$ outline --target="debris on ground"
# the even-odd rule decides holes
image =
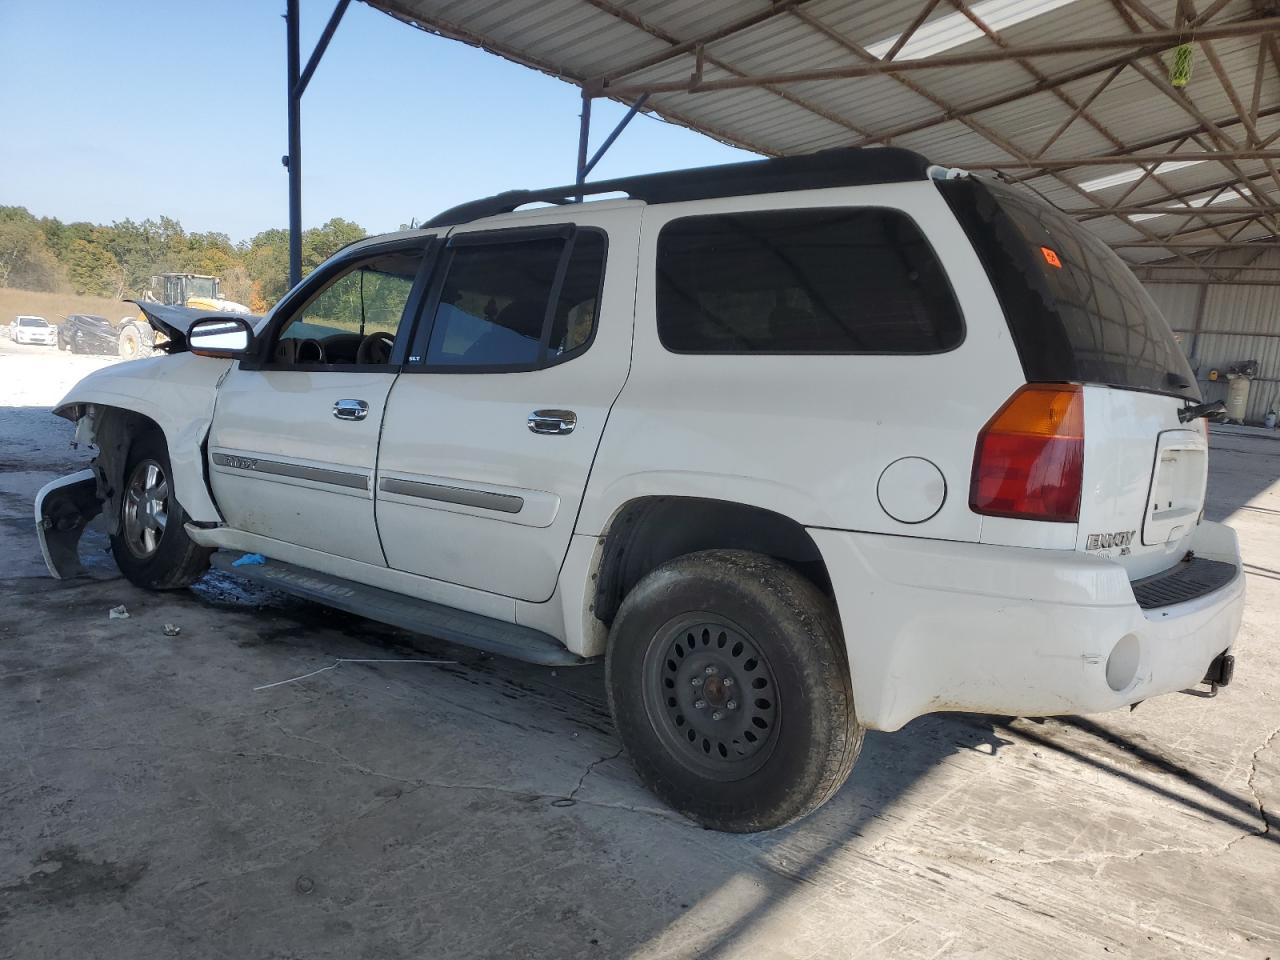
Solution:
[[[108,615],[111,620],[119,619],[128,619],[130,615],[125,605],[122,604],[110,609]]]
[[[169,623],[165,623],[163,626],[163,632],[165,636],[170,637],[178,636],[181,632],[181,627],[175,624]]]
[[[287,679],[254,687],[255,692],[283,685],[310,678],[327,671],[333,670],[345,663],[377,663],[381,664],[410,663],[437,665],[455,665],[458,661],[450,660],[414,659],[352,658],[336,658],[334,663],[305,674]]]
[[[232,566],[237,567],[255,565],[265,565],[267,559],[262,554],[252,553],[248,553],[233,561]]]

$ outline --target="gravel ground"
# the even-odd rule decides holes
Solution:
[[[82,355],[74,355],[51,346],[12,343],[8,338],[0,337],[0,408],[34,406],[50,407],[65,394],[70,387],[89,372],[121,361],[117,357]]]
[[[46,411],[83,372],[113,361],[0,344],[0,958],[17,960],[223,958],[390,960],[425,957],[668,958],[1097,958],[1280,959],[1280,683],[1280,442],[1244,431],[1215,431],[1208,512],[1239,530],[1250,586],[1235,682],[1216,698],[1174,695],[1143,703],[1136,711],[1042,721],[975,715],[926,716],[895,735],[870,734],[851,780],[829,804],[799,825],[759,837],[724,836],[697,829],[660,807],[635,779],[609,723],[599,667],[554,670],[498,660],[208,577],[195,590],[150,594],[127,585],[100,552],[93,578],[57,583],[43,572],[31,527],[31,498],[42,483],[83,463],[87,453],[69,448],[70,426]],[[254,689],[327,666],[337,658],[454,659],[453,665],[350,663],[294,684]],[[107,619],[116,604],[127,605],[129,620]]]
[[[120,361],[117,357],[75,355],[47,346],[16,344],[0,336],[0,498],[10,507],[6,514],[16,513],[25,520],[31,517],[31,507],[36,491],[48,480],[87,465],[93,452],[72,447],[74,425],[49,411],[85,374]],[[45,570],[30,526],[24,524],[11,537],[36,549],[0,549],[0,578],[11,575],[37,576]],[[92,570],[110,562],[104,556],[106,541],[99,521],[84,534],[85,554]]]

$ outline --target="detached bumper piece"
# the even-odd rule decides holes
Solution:
[[[1180,562],[1170,570],[1132,583],[1132,588],[1138,604],[1143,610],[1164,607],[1196,599],[1220,589],[1228,584],[1239,572],[1236,566],[1228,562],[1196,557],[1191,557]]]
[[[38,492],[34,506],[35,524],[43,558],[52,576],[58,579],[69,579],[85,573],[79,557],[79,543],[86,525],[102,511],[103,505],[97,494],[97,479],[93,470],[88,469],[51,481]]]

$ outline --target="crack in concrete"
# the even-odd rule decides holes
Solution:
[[[588,776],[594,771],[597,766],[620,757],[624,749],[621,745],[615,752],[600,758],[590,763],[583,772],[576,785],[568,795],[557,800],[556,804],[562,806],[569,806],[578,802],[577,795],[581,790]]]
[[[1263,752],[1267,750],[1280,734],[1280,727],[1271,732],[1260,746],[1253,752],[1250,765],[1250,772],[1246,780],[1246,784],[1249,789],[1262,821],[1262,829],[1235,839],[1228,846],[1248,836],[1267,836],[1271,831],[1271,820],[1261,794],[1256,785],[1259,761]]]
[[[1242,832],[1221,845],[1190,847],[1162,846],[1161,848],[1130,853],[1099,854],[1076,857],[1052,857],[1036,859],[1013,859],[989,858],[988,863],[1009,866],[1032,865],[1048,865],[1064,863],[1097,863],[1100,870],[1108,862],[1123,861],[1133,862],[1146,856],[1176,853],[1215,857],[1225,854],[1241,841],[1248,838],[1266,836],[1271,833],[1271,818],[1256,782],[1261,755],[1272,745],[1280,734],[1280,727],[1271,732],[1252,754],[1249,774],[1245,782],[1256,806],[1261,824],[1260,829]]]

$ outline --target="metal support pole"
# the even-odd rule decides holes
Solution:
[[[648,99],[648,94],[644,94],[635,101],[626,114],[604,141],[582,170],[579,183],[584,182],[586,177],[592,170],[634,117],[643,107]],[[580,165],[582,154],[580,150]]]
[[[587,153],[590,128],[591,106],[591,97],[583,89],[580,119],[580,127],[575,184],[579,186],[584,183],[588,169],[587,164]],[[583,201],[583,194],[578,192],[575,199],[579,203]]]
[[[299,98],[303,95],[341,20],[351,0],[338,0],[332,13],[311,55],[296,84],[296,91]]]
[[[1196,307],[1191,340],[1187,353],[1189,359],[1198,357],[1198,346],[1205,316],[1208,291],[1208,283],[1201,285]]]
[[[284,160],[288,171],[289,207],[289,283],[292,288],[301,281],[301,143],[300,120],[301,94],[299,88],[300,66],[299,15],[299,0],[286,0],[287,73],[288,97],[288,152]]]

